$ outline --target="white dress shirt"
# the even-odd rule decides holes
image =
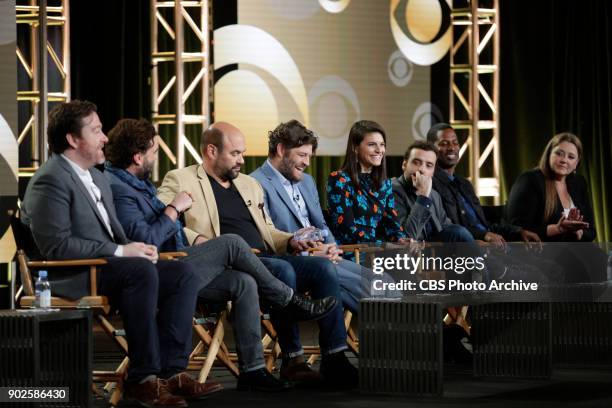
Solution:
[[[307,208],[304,200],[298,187],[298,183],[294,183],[289,180],[285,177],[272,165],[268,158],[267,162],[273,170],[276,175],[286,191],[291,200],[291,201],[299,216],[300,221],[303,227],[307,227],[311,225]]]

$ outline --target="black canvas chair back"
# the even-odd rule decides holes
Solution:
[[[39,260],[43,258],[36,244],[32,234],[30,228],[21,221],[20,210],[16,210],[11,216],[10,220],[11,226],[16,243],[17,249],[20,249],[24,251],[29,260]]]

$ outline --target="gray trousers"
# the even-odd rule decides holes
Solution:
[[[262,346],[259,297],[276,305],[285,306],[293,295],[293,290],[288,286],[273,276],[269,271],[252,252],[247,243],[236,234],[226,234],[200,245],[190,247],[185,249],[189,256],[181,259],[194,266],[202,281],[202,287],[199,292],[199,298],[209,302],[219,302],[232,301],[232,311],[229,318],[233,326],[240,371],[245,372],[261,368],[265,366]]]

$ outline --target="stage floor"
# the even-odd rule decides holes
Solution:
[[[453,408],[458,407],[472,408],[489,407],[511,408],[546,407],[554,408],[562,407],[607,408],[612,407],[612,366],[586,367],[571,365],[555,367],[551,380],[491,379],[473,378],[471,366],[445,365],[444,386],[444,396],[440,398],[426,397],[406,397],[363,394],[356,390],[348,392],[332,392],[313,389],[303,389],[297,388],[281,393],[241,392],[235,389],[236,379],[223,368],[213,368],[212,378],[224,385],[224,390],[203,400],[189,402],[191,408],[217,407],[264,407],[321,408],[326,407],[348,408],[403,407]],[[98,369],[111,369],[119,363],[121,356],[103,333],[96,331],[95,337],[94,367]],[[314,326],[302,326],[302,337],[313,341],[317,338]],[[94,399],[94,407],[107,407],[106,400]],[[119,405],[125,407],[138,406],[135,404],[123,401]],[[357,365],[357,358],[351,357],[353,364]],[[231,348],[231,332],[227,339]],[[318,370],[318,362],[314,368]]]

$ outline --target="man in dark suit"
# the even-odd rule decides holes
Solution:
[[[427,142],[417,141],[407,149],[402,166],[403,173],[400,177],[393,179],[393,190],[395,197],[395,204],[399,220],[408,235],[419,241],[442,242],[470,242],[474,240],[470,232],[460,225],[453,224],[446,214],[440,195],[432,187],[432,181],[437,159],[437,150],[434,145]]]
[[[438,148],[438,159],[433,181],[433,188],[441,195],[447,215],[453,223],[462,225],[468,229],[475,239],[489,242],[499,247],[505,247],[507,240],[540,241],[537,234],[517,226],[505,223],[490,224],[487,220],[481,207],[480,202],[470,181],[456,174],[455,169],[459,160],[459,144],[457,136],[454,130],[449,124],[440,123],[435,125],[428,131],[427,140]]]
[[[49,147],[53,154],[40,168],[29,182],[22,207],[24,223],[29,226],[42,255],[48,259],[93,258],[104,257],[108,262],[99,273],[99,293],[109,297],[111,303],[121,311],[128,343],[130,364],[125,389],[126,397],[134,399],[147,406],[187,406],[185,398],[200,397],[210,392],[210,388],[192,379],[184,373],[191,349],[192,318],[197,296],[198,278],[191,266],[181,262],[159,261],[156,246],[128,240],[116,216],[111,190],[105,177],[94,166],[104,163],[103,148],[107,141],[95,105],[89,102],[76,100],[58,105],[49,113],[48,137]],[[74,298],[86,295],[87,282],[82,273],[72,278],[63,275],[59,282],[51,282],[52,292]]]
[[[199,244],[190,246],[183,231],[182,214],[190,209],[193,203],[190,192],[179,191],[167,206],[156,197],[156,191],[149,178],[157,157],[159,146],[155,128],[146,120],[122,119],[109,132],[109,141],[105,148],[107,159],[105,174],[110,182],[118,217],[129,238],[152,244],[161,250],[186,252],[187,256],[181,260],[194,266],[201,279],[199,296],[208,301],[232,302],[232,320],[240,369],[239,385],[241,389],[251,389],[267,391],[279,391],[287,388],[287,383],[278,380],[269,373],[265,367],[261,334],[259,295],[275,307],[289,312],[287,318],[306,320],[321,318],[334,308],[335,301],[331,297],[313,301],[296,293],[288,286],[273,276],[252,252],[246,241],[236,234],[226,234]]]

